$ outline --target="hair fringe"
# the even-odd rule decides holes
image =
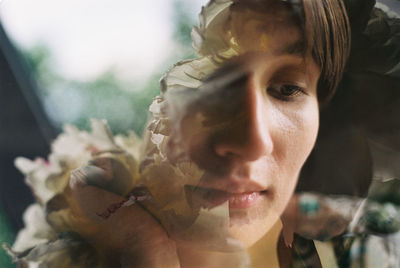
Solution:
[[[319,101],[322,103],[328,102],[333,95],[341,79],[348,58],[350,53],[350,25],[345,6],[342,0],[303,0],[303,4],[305,16],[305,31],[307,46],[311,51],[308,51],[312,56],[321,69],[321,77],[319,83]]]

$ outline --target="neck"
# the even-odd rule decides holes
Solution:
[[[181,268],[192,267],[241,267],[245,264],[251,264],[250,267],[279,267],[279,264],[277,252],[277,246],[282,225],[279,219],[273,226],[268,233],[267,233],[252,246],[242,251],[232,252],[224,252],[212,251],[186,246],[182,246],[178,245],[178,252]]]

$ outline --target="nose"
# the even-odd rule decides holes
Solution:
[[[238,158],[242,161],[254,161],[265,155],[270,154],[273,150],[273,141],[271,135],[271,131],[273,128],[273,117],[270,105],[268,103],[262,90],[258,87],[253,75],[249,74],[242,87],[239,95],[240,101],[234,103],[239,106],[237,115],[232,118],[230,124],[225,128],[215,137],[213,145],[215,153],[220,157],[231,157]]]

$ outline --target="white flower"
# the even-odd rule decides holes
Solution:
[[[26,210],[23,216],[23,220],[26,227],[18,233],[16,240],[13,246],[13,251],[21,252],[31,248],[39,244],[41,244],[56,238],[56,234],[50,225],[46,221],[44,209],[38,204],[31,204]]]
[[[121,149],[115,142],[105,121],[96,120],[92,120],[92,132],[79,131],[76,127],[70,125],[64,126],[64,133],[60,134],[56,140],[52,143],[52,151],[48,158],[48,161],[40,158],[32,161],[28,159],[19,157],[15,161],[15,165],[26,177],[26,181],[31,187],[38,202],[43,205],[56,195],[63,192],[68,183],[70,171],[86,164],[96,153],[107,151],[121,151]]]
[[[15,165],[26,177],[26,181],[30,186],[38,203],[31,205],[24,213],[25,228],[19,232],[15,243],[9,252],[15,260],[19,260],[30,268],[35,267],[86,267],[84,257],[91,254],[89,248],[80,242],[69,239],[59,239],[58,235],[62,232],[78,233],[87,226],[88,222],[81,218],[79,212],[72,209],[70,192],[66,190],[68,186],[71,171],[87,164],[89,160],[100,157],[111,158],[119,162],[127,169],[129,176],[126,180],[132,185],[136,182],[138,175],[138,159],[140,155],[141,141],[137,136],[132,133],[128,136],[121,136],[113,137],[105,121],[92,120],[92,132],[81,131],[70,125],[64,126],[64,133],[60,134],[52,145],[52,151],[47,160],[39,158],[32,161],[25,158],[16,158]],[[70,248],[81,247],[79,258],[83,258],[82,266],[69,260]]]
[[[199,27],[194,27],[191,34],[192,38],[192,44],[197,53],[201,55],[213,55],[226,49],[229,45],[226,37],[228,33],[225,27],[225,23],[229,16],[229,8],[234,1],[228,0],[216,0],[214,1],[210,1],[202,10],[199,16]]]
[[[35,197],[39,203],[43,205],[58,193],[61,188],[65,187],[66,183],[66,176],[63,176],[63,169],[60,164],[59,160],[54,156],[49,157],[49,162],[43,159],[39,158],[33,161],[25,158],[20,157],[15,160],[15,164],[18,169],[26,176],[25,181],[31,188],[33,192]]]

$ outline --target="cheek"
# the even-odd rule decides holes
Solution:
[[[278,110],[274,115],[276,127],[273,133],[274,147],[273,155],[276,165],[277,178],[279,179],[275,181],[276,192],[279,196],[278,199],[286,201],[291,195],[297,182],[298,176],[302,167],[312,150],[316,141],[319,125],[319,110],[317,100],[311,102],[306,106],[296,111],[286,110]]]
[[[319,113],[317,101],[315,100],[309,102],[300,109],[276,109],[273,115],[276,127],[271,135],[273,135],[274,143],[274,157],[281,162],[290,162],[288,166],[296,166],[298,170],[304,163],[311,151],[315,143],[319,126]]]

